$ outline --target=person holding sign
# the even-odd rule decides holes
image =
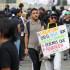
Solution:
[[[61,52],[58,53],[57,53],[50,55],[50,59],[49,57],[46,61],[45,59],[46,70],[61,70]],[[58,19],[57,15],[54,11],[50,11],[52,12],[48,15],[48,20],[47,29],[55,27],[56,27],[56,29],[59,24],[58,23]],[[52,31],[53,31],[53,30],[52,29]]]

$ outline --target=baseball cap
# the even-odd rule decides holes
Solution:
[[[56,12],[52,11],[51,10],[48,14],[48,18],[52,16],[56,16],[57,18],[57,16]]]

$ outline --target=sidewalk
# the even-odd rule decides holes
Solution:
[[[18,70],[32,70],[32,63],[29,57],[25,58],[25,59],[20,65],[20,69]],[[70,70],[70,60],[65,60],[67,61],[62,60],[62,69],[60,70]],[[41,70],[46,70],[45,67],[44,63],[42,61]]]

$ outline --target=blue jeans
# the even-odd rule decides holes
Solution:
[[[19,55],[20,43],[20,39],[18,39],[15,43],[16,46],[18,51],[18,55]]]

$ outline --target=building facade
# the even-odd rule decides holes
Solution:
[[[5,5],[8,4],[10,5],[10,9],[12,7],[18,7],[18,4],[21,3],[22,0],[0,0],[0,10],[5,8]]]
[[[16,0],[0,0],[0,3],[16,3]]]

